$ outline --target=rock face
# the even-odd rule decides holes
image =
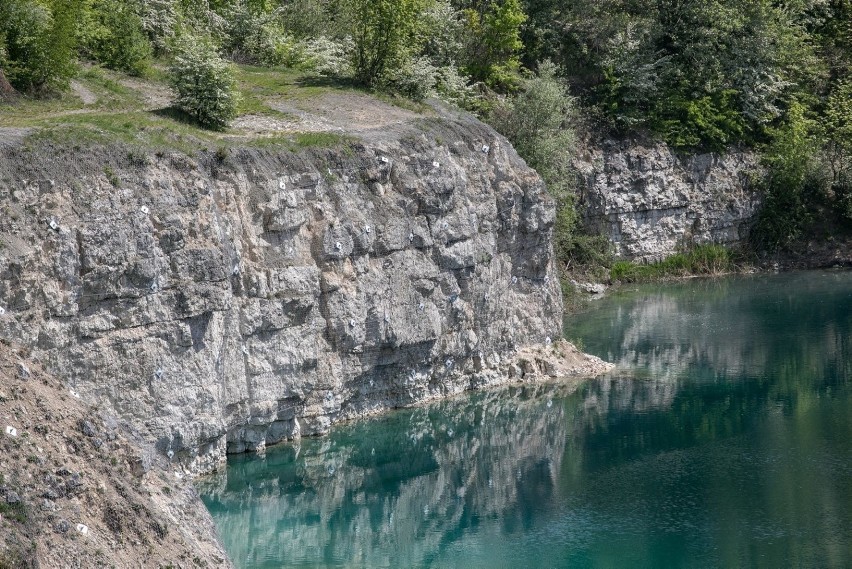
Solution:
[[[761,203],[758,195],[749,189],[749,176],[757,167],[755,155],[749,153],[733,152],[723,155],[712,153],[678,156],[665,144],[610,140],[593,147],[578,164],[584,178],[581,200],[585,207],[585,222],[594,230],[608,236],[618,257],[643,262],[659,261],[690,244],[716,243],[735,247],[746,237]]]
[[[158,454],[135,433],[85,404],[61,382],[27,358],[26,350],[0,345],[0,448],[0,568],[51,568],[232,567],[218,539],[213,521],[187,477],[175,475],[167,457]]]
[[[540,181],[501,136],[471,118],[444,117],[427,119],[405,131],[345,144],[334,150],[309,149],[296,153],[266,146],[200,154],[196,159],[173,153],[146,154],[124,146],[74,149],[48,141],[0,148],[0,201],[6,210],[0,221],[0,335],[29,347],[36,359],[68,381],[85,401],[96,401],[140,431],[189,472],[208,472],[230,452],[255,450],[282,439],[326,432],[333,422],[509,380],[507,371],[517,350],[561,337],[561,293],[554,271],[551,239],[555,207]]]

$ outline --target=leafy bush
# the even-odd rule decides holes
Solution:
[[[504,98],[495,105],[489,117],[491,124],[508,138],[528,164],[539,172],[557,203],[557,215],[554,236],[556,255],[563,267],[587,263],[606,264],[610,255],[608,241],[603,237],[584,235],[580,227],[580,216],[576,208],[575,186],[577,177],[572,165],[576,144],[574,131],[575,113],[575,101],[557,75],[557,66],[548,60],[540,63],[537,75],[524,80],[518,93],[511,97]]]
[[[509,138],[518,152],[530,165],[538,171],[550,186],[552,194],[559,186],[559,191],[571,185],[570,163],[575,144],[575,136],[571,126],[575,109],[575,102],[568,92],[566,87],[557,76],[557,68],[550,60],[540,63],[537,75],[526,79],[517,95],[502,99],[495,107],[489,119],[492,125]]]
[[[134,75],[142,75],[147,68],[153,50],[143,28],[142,20],[130,3],[119,0],[97,0],[92,6],[90,13],[91,20],[78,28],[81,42],[85,51],[93,58],[109,68],[125,71]]]
[[[289,0],[280,4],[282,27],[298,39],[326,37],[331,38],[339,38],[351,34],[352,13],[353,5],[349,0]]]
[[[523,46],[520,36],[521,27],[527,19],[519,0],[501,0],[481,4],[479,7],[466,8],[463,12],[466,30],[466,43],[464,69],[474,80],[483,82],[491,88],[504,92],[514,89],[519,79],[520,61],[519,54]]]
[[[226,27],[225,50],[232,60],[269,66],[279,65],[285,62],[293,49],[296,41],[285,33],[277,21],[277,12],[254,14],[245,3],[240,2],[230,7],[225,14]]]
[[[352,38],[348,37],[337,40],[324,36],[315,38],[300,42],[295,46],[288,65],[304,69],[311,69],[323,75],[338,77],[344,77],[351,76],[353,72],[350,55],[354,49]]]
[[[765,149],[762,159],[766,174],[755,184],[763,192],[764,203],[751,237],[759,249],[776,249],[787,246],[802,236],[805,230],[812,223],[815,202],[823,182],[817,168],[816,155],[818,144],[813,135],[813,125],[803,105],[794,102],[789,110],[784,124],[773,133],[773,142]]]
[[[470,104],[474,96],[473,88],[468,77],[462,74],[454,64],[449,64],[437,68],[435,78],[436,79],[435,90],[437,97],[445,101],[456,105],[463,108],[467,108]]]
[[[659,106],[651,115],[651,125],[672,146],[680,148],[693,148],[702,146],[721,151],[730,144],[745,139],[748,128],[744,117],[735,105],[737,92],[733,90],[726,90],[711,96],[707,95],[697,98],[685,98],[674,94],[671,99],[659,102]]]
[[[178,42],[175,56],[169,70],[169,81],[177,96],[173,102],[174,106],[191,116],[202,126],[215,129],[223,129],[236,115],[239,98],[233,73],[228,63],[220,58],[209,38],[186,36]]]
[[[835,208],[842,217],[848,220],[852,220],[852,78],[834,85],[827,100],[825,112],[825,120],[821,123],[825,149],[823,156],[824,170],[830,174],[830,191],[835,202]]]
[[[431,64],[430,60],[424,56],[406,60],[397,68],[389,72],[386,84],[391,90],[417,101],[421,101],[434,94],[437,83],[437,68]]]
[[[0,36],[5,37],[4,55],[0,62],[10,83],[17,89],[36,94],[61,90],[67,88],[68,82],[75,70],[74,55],[75,42],[74,23],[76,5],[72,0],[56,0],[48,5],[29,0],[6,0],[0,7]]]
[[[374,87],[387,80],[389,71],[400,67],[418,51],[418,31],[422,23],[421,18],[427,4],[426,0],[351,0],[354,15],[353,36],[354,43],[353,64],[356,80],[368,87]]]
[[[434,0],[426,9],[422,16],[422,26],[419,32],[422,36],[423,54],[428,57],[433,64],[440,67],[453,66],[464,56],[466,34],[464,17],[462,12],[454,8],[449,0]]]

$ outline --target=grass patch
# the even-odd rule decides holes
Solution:
[[[4,501],[0,501],[0,513],[4,518],[12,520],[22,524],[25,524],[28,520],[28,516],[26,507],[22,502],[10,505]]]
[[[81,100],[70,91],[58,96],[39,98],[33,98],[22,95],[10,101],[0,101],[0,126],[19,127],[33,126],[34,120],[42,116],[76,110],[83,107]]]
[[[186,153],[191,153],[219,139],[215,134],[187,122],[183,122],[165,113],[153,113],[142,111],[133,112],[91,113],[65,116],[60,120],[44,120],[41,129],[34,132],[28,137],[28,141],[46,140],[67,145],[76,150],[95,144],[104,144],[117,141],[148,148],[177,150]]]
[[[268,102],[273,99],[300,100],[311,100],[321,96],[326,93],[347,88],[345,84],[326,82],[324,78],[300,71],[282,67],[275,67],[271,68],[247,65],[236,65],[236,71],[235,75],[242,98],[239,110],[239,115],[256,114],[273,116],[282,115],[287,115],[270,107]]]
[[[120,97],[129,97],[134,94],[129,88],[121,84],[111,76],[112,74],[99,67],[94,66],[84,70],[78,77],[81,83],[94,91],[101,91],[102,93],[111,94]]]
[[[378,91],[369,93],[376,98],[388,104],[419,114],[424,114],[431,110],[429,106],[422,102],[419,102],[397,95]]]
[[[720,245],[707,244],[696,246],[689,251],[678,253],[658,262],[647,264],[640,264],[629,261],[618,261],[613,264],[610,270],[610,280],[614,282],[633,283],[650,282],[675,278],[680,278],[697,275],[717,275],[726,273],[736,270],[737,264],[734,254],[728,249]]]
[[[43,98],[34,98],[23,95],[12,101],[0,102],[0,126],[27,127],[41,127],[43,122],[73,116],[73,113],[90,114],[128,110],[141,109],[143,105],[142,99],[138,93],[119,82],[120,74],[94,66],[85,68],[73,79],[97,98],[93,104],[85,105],[80,97],[71,89],[61,94]]]
[[[257,115],[274,116],[284,118],[293,118],[286,114],[270,107],[268,103],[269,98],[286,96],[301,75],[296,72],[282,68],[268,68],[245,65],[237,65],[235,74],[241,96],[238,112],[239,116],[252,114]]]
[[[310,148],[335,148],[339,147],[346,151],[357,140],[353,137],[333,132],[307,132],[305,133],[299,133],[285,134],[253,139],[244,142],[248,145],[258,147],[282,147],[292,152],[296,152]]]

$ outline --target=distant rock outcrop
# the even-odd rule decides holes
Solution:
[[[607,236],[614,245],[616,255],[621,258],[643,262],[658,261],[692,244],[715,243],[735,247],[745,240],[761,204],[761,196],[750,188],[749,180],[758,168],[756,154],[744,151],[730,151],[726,154],[710,153],[679,155],[663,143],[607,140],[589,146],[583,157],[577,164],[583,176],[581,199],[586,223],[593,230]]]

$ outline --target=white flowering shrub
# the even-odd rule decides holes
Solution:
[[[461,73],[453,63],[437,68],[436,73],[436,87],[435,85],[436,96],[443,101],[453,104],[459,107],[466,108],[468,104],[475,96],[473,88],[468,77]]]
[[[435,94],[435,89],[438,82],[438,69],[430,61],[428,57],[422,56],[406,60],[400,67],[389,72],[387,82],[390,89],[414,100],[421,101]]]
[[[323,75],[337,77],[346,77],[351,76],[353,72],[350,55],[355,46],[351,36],[336,40],[323,36],[300,42],[294,48],[292,66],[316,71]]]
[[[464,54],[467,31],[463,12],[454,8],[451,0],[433,0],[427,7],[422,16],[422,25],[419,31],[422,36],[423,48],[423,53],[429,57],[433,64],[440,66],[451,65]]]
[[[219,57],[211,41],[207,38],[184,36],[177,42],[174,59],[169,69],[169,81],[176,94],[173,105],[191,116],[202,126],[214,129],[223,129],[236,115],[239,98],[233,73],[228,63]]]
[[[178,24],[178,18],[175,0],[140,0],[140,16],[143,30],[146,32],[155,52],[160,55],[166,53],[169,45],[175,37]]]

